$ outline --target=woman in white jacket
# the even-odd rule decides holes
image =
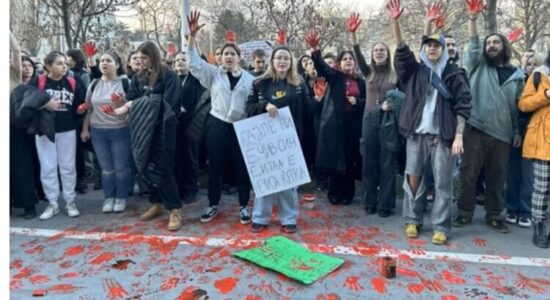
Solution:
[[[222,46],[222,65],[218,67],[210,65],[201,59],[195,46],[195,36],[202,26],[198,24],[200,13],[194,11],[188,19],[190,33],[188,43],[188,60],[189,70],[194,77],[198,79],[203,86],[211,91],[211,107],[210,115],[206,122],[205,130],[207,151],[209,163],[209,177],[208,190],[209,206],[201,217],[201,222],[210,222],[218,213],[217,207],[220,201],[224,170],[227,164],[234,173],[238,186],[240,210],[240,222],[245,225],[251,222],[250,212],[247,206],[250,195],[250,185],[248,175],[232,123],[240,120],[246,117],[246,102],[251,90],[254,77],[240,69],[240,50],[235,44],[229,43]]]

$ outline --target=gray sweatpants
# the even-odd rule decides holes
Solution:
[[[407,161],[403,186],[404,190],[403,216],[406,224],[416,224],[420,226],[423,224],[423,210],[424,206],[422,197],[426,190],[425,177],[422,178],[420,186],[417,191],[416,195],[413,196],[412,192],[407,180],[408,175],[417,176],[423,176],[425,168],[429,166],[428,159],[431,163],[435,186],[435,197],[431,215],[433,230],[438,230],[449,234],[451,227],[453,187],[453,167],[455,163],[451,148],[443,145],[439,142],[437,136],[424,134],[415,134],[407,138],[406,151]]]

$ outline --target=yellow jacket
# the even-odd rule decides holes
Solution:
[[[550,68],[547,66],[541,66],[533,72],[541,72],[541,79],[538,87],[536,90],[533,81],[533,75],[529,77],[519,103],[519,109],[524,112],[534,112],[529,122],[523,146],[523,158],[550,161],[550,98],[546,97],[545,91],[550,89]]]

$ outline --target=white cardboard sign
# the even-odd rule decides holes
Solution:
[[[236,122],[234,126],[241,150],[256,197],[261,197],[292,188],[311,181],[292,116],[287,106],[278,110],[278,116],[274,118],[269,117],[267,113],[256,116]]]

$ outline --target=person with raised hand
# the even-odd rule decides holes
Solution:
[[[352,51],[347,50],[340,53],[336,60],[336,68],[331,68],[323,59],[319,47],[320,39],[316,31],[309,31],[306,36],[306,43],[310,46],[312,59],[318,75],[324,77],[330,89],[326,99],[324,100],[320,126],[316,160],[316,168],[329,172],[329,180],[328,197],[330,202],[336,205],[340,204],[349,205],[353,200],[355,193],[355,179],[359,179],[361,160],[359,150],[359,141],[361,134],[361,117],[365,102],[365,81],[355,73],[356,61]]]
[[[476,22],[477,18],[483,11],[485,6],[482,0],[465,0],[468,10],[468,20],[469,42],[464,59],[465,66],[469,74],[469,81],[472,93],[472,111],[464,135],[464,144],[465,152],[460,166],[461,190],[457,203],[458,213],[453,222],[454,226],[461,227],[471,224],[476,204],[475,197],[476,181],[482,167],[484,167],[486,181],[485,202],[485,222],[492,229],[501,233],[507,233],[508,229],[502,216],[503,206],[502,192],[505,184],[510,150],[511,146],[516,148],[521,146],[522,139],[518,128],[518,111],[517,104],[523,89],[525,76],[522,70],[513,66],[510,62],[512,55],[512,48],[506,37],[498,33],[491,33],[485,37],[484,43],[480,41]]]
[[[383,142],[385,136],[381,135],[380,127],[383,114],[399,114],[398,106],[392,106],[391,102],[386,100],[386,92],[397,88],[397,76],[393,67],[389,48],[384,42],[376,42],[371,49],[370,66],[366,61],[361,51],[356,32],[362,22],[358,13],[352,13],[347,23],[348,30],[351,34],[353,50],[360,70],[366,79],[366,103],[363,115],[361,141],[361,151],[363,155],[362,174],[362,199],[367,214],[377,214],[381,217],[389,217],[396,205],[395,182],[399,147],[392,147],[388,149],[387,144]]]
[[[221,46],[221,63],[219,67],[210,65],[200,58],[195,45],[195,39],[199,31],[205,24],[199,24],[200,15],[199,11],[193,11],[187,18],[190,30],[187,50],[189,70],[193,76],[197,78],[203,86],[211,91],[211,105],[210,116],[207,120],[205,132],[209,163],[209,171],[208,194],[209,204],[201,218],[201,222],[209,222],[217,216],[221,193],[224,173],[224,169],[228,164],[234,173],[237,183],[239,198],[239,211],[241,224],[247,224],[251,222],[250,212],[248,205],[250,194],[250,184],[243,157],[240,150],[233,123],[246,117],[246,101],[251,91],[254,77],[240,68],[241,52],[236,44],[229,42]],[[236,40],[234,34],[229,34],[228,40]]]
[[[399,131],[406,139],[406,166],[403,186],[404,190],[403,213],[405,220],[405,233],[408,238],[417,238],[424,219],[423,213],[424,205],[422,198],[426,191],[425,170],[431,165],[435,183],[435,197],[431,215],[433,233],[432,240],[433,244],[441,245],[446,243],[451,231],[453,187],[452,182],[452,174],[456,156],[463,154],[462,136],[466,121],[470,113],[470,101],[471,97],[466,75],[463,70],[448,62],[448,54],[445,48],[445,41],[442,35],[434,34],[423,38],[420,54],[421,63],[417,61],[414,54],[402,38],[399,22],[399,18],[403,11],[399,0],[391,0],[388,7],[390,13],[393,36],[397,46],[394,62],[398,79],[404,87],[405,100],[401,109],[399,121]]]

